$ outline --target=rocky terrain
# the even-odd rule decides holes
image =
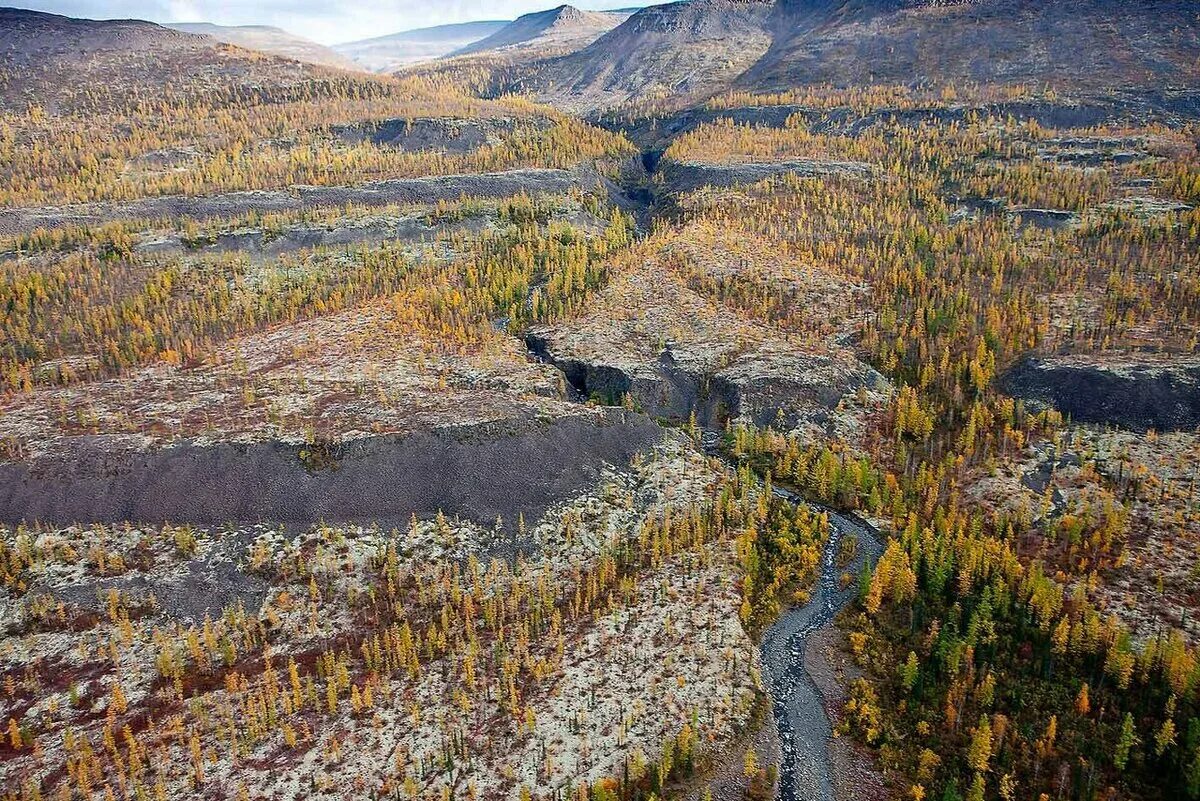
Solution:
[[[1105,0],[1076,0],[1049,4],[1034,0],[971,0],[935,2],[881,0],[865,3],[818,0],[785,0],[777,5],[772,27],[779,32],[767,53],[735,81],[739,88],[768,91],[794,86],[799,75],[805,83],[844,86],[898,82],[938,84],[942,82],[1052,85],[1063,94],[1151,89],[1196,87],[1195,58],[1198,48],[1193,7],[1175,0],[1131,4]]]
[[[519,83],[558,105],[592,113],[617,107],[682,109],[723,90],[765,93],[794,90],[798,86],[847,87],[903,83],[928,86],[981,84],[1051,86],[1064,95],[1121,97],[1142,107],[1163,104],[1165,94],[1195,108],[1197,38],[1193,10],[1180,0],[1135,4],[1089,0],[1048,4],[1030,0],[990,0],[942,3],[827,0],[783,0],[768,2],[714,0],[653,6],[639,12],[583,50],[547,64]]]
[[[70,226],[85,226],[126,219],[188,218],[197,221],[238,217],[253,212],[289,212],[349,205],[371,207],[410,204],[428,204],[456,200],[466,195],[482,198],[506,197],[523,192],[558,194],[573,187],[594,185],[594,176],[556,169],[523,169],[496,173],[450,175],[371,182],[355,186],[295,186],[284,190],[241,192],[200,196],[171,196],[140,199],[126,202],[33,207],[0,210],[0,235],[9,236]]]
[[[825,704],[839,706],[829,695],[839,687],[827,667],[818,661],[815,652],[823,641],[820,634],[829,631],[834,617],[852,598],[853,590],[843,585],[843,573],[856,574],[864,563],[877,561],[882,550],[873,533],[859,522],[834,514],[830,520],[831,534],[822,558],[821,575],[812,597],[807,604],[788,611],[765,633],[761,645],[765,681],[774,699],[774,713],[782,744],[781,772],[778,798],[787,800],[810,799],[825,801],[861,796],[872,778],[870,774],[857,777],[868,781],[847,787],[846,756],[841,754],[835,771],[833,729]],[[838,556],[842,541],[854,540],[855,557],[851,563],[838,564]]]
[[[519,85],[561,107],[581,111],[596,111],[625,105],[663,101],[681,106],[725,87],[767,51],[771,41],[768,25],[773,6],[768,2],[733,0],[704,0],[651,6],[641,10],[585,48],[547,64]]]
[[[532,353],[561,369],[570,388],[581,398],[596,398],[608,403],[629,403],[653,416],[682,423],[691,420],[705,428],[719,429],[732,422],[834,431],[850,436],[888,388],[885,378],[858,360],[851,349],[837,343],[837,329],[785,335],[720,303],[700,289],[706,280],[729,278],[789,284],[797,302],[813,308],[856,289],[798,265],[756,263],[746,242],[735,243],[715,234],[708,243],[699,231],[679,242],[662,243],[660,251],[644,254],[615,276],[585,314],[569,322],[532,329],[525,339]],[[700,272],[692,275],[684,265]]]
[[[413,514],[430,518],[440,511],[486,526],[500,519],[515,522],[522,513],[538,519],[549,505],[573,494],[600,475],[604,464],[624,464],[659,440],[659,432],[648,420],[618,415],[571,415],[531,425],[523,421],[500,421],[397,436],[368,437],[329,443],[294,442],[182,444],[163,449],[126,451],[109,437],[82,437],[67,454],[22,465],[0,465],[0,519],[8,523],[31,522],[186,520],[201,526],[271,522],[302,529],[323,520],[402,527]]]
[[[128,708],[173,706],[160,679],[161,650],[135,647],[155,627],[227,640],[228,619],[204,604],[225,595],[230,615],[262,616],[274,629],[272,654],[298,691],[280,729],[255,736],[254,751],[269,760],[187,761],[186,745],[160,739],[160,729],[140,727],[131,736],[148,748],[182,748],[178,760],[164,760],[137,775],[171,794],[198,787],[206,797],[219,797],[230,784],[282,796],[310,786],[336,793],[340,784],[356,788],[448,786],[460,777],[434,767],[448,719],[463,712],[451,699],[464,696],[436,670],[414,683],[402,673],[386,680],[352,678],[350,691],[323,690],[317,719],[305,720],[306,654],[322,659],[321,642],[361,614],[361,599],[373,580],[373,554],[390,551],[401,584],[449,574],[451,559],[470,561],[464,577],[492,590],[500,583],[524,584],[502,561],[489,561],[489,533],[454,518],[434,521],[411,525],[404,536],[374,528],[324,526],[294,535],[272,527],[178,530],[174,541],[153,530],[60,529],[39,531],[34,548],[53,556],[28,575],[37,597],[54,607],[87,610],[100,598],[141,610],[119,658],[119,675],[51,644],[64,638],[36,633],[2,655],[5,665],[19,664],[32,649],[61,667],[62,691],[50,690],[48,674],[34,674],[49,699],[30,706],[24,691],[5,708],[41,730],[71,724],[78,738],[97,735],[85,712],[98,705],[119,716]],[[690,718],[702,737],[726,736],[746,715],[755,689],[732,664],[752,665],[755,653],[731,613],[737,597],[716,551],[706,567],[681,554],[663,563],[618,607],[592,622],[569,611],[560,624],[562,654],[540,653],[537,680],[521,680],[521,728],[507,734],[495,724],[509,713],[480,695],[459,729],[480,755],[463,765],[461,778],[482,792],[504,794],[523,786],[548,791],[579,781],[596,782],[616,772],[624,759],[636,762]],[[598,476],[596,487],[530,523],[522,572],[546,587],[559,581],[567,552],[580,560],[637,531],[638,521],[669,508],[684,509],[713,476],[678,440],[659,446],[651,460]],[[201,707],[223,708],[226,690],[206,686],[198,666],[183,725],[199,732]],[[300,553],[315,553],[311,576],[323,598],[305,600],[305,579],[297,583],[290,565]],[[658,592],[684,572],[703,593]],[[328,754],[325,731],[335,732],[343,753]],[[103,566],[65,555],[86,548]],[[484,681],[484,657],[471,681]],[[696,648],[696,631],[705,631],[705,648]],[[241,670],[252,668],[248,652]]]

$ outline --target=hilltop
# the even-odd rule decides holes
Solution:
[[[326,72],[326,68],[277,57],[269,57],[220,42],[209,36],[180,31],[139,20],[92,21],[18,9],[0,8],[0,55],[5,67],[5,80],[0,85],[0,105],[22,110],[32,103],[50,109],[96,107],[103,97],[119,103],[154,92],[194,92],[200,89],[292,84]]]

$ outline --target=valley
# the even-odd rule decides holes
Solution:
[[[1200,798],[1200,126],[1200,17],[1183,1],[693,0],[636,10],[539,9],[513,19],[430,27],[329,47],[269,26],[100,21],[0,8],[0,799],[474,799],[632,801],[679,799],[1143,800]]]

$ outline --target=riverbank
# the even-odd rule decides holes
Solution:
[[[825,713],[835,731],[843,719],[848,685],[855,679],[864,675],[849,655],[849,646],[844,632],[836,626],[830,626],[815,633],[808,641],[804,654],[804,670],[815,684],[823,701]],[[885,779],[876,768],[872,757],[866,749],[849,737],[835,734],[828,743],[829,768],[834,801],[885,801],[890,797]]]

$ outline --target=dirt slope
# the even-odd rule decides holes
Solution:
[[[183,446],[147,452],[119,452],[100,439],[93,448],[84,444],[69,466],[0,464],[0,521],[146,520],[178,519],[217,525],[231,521],[270,521],[305,527],[321,520],[374,521],[386,526],[404,527],[413,513],[430,517],[440,510],[489,526],[499,517],[515,523],[521,511],[537,518],[549,507],[598,480],[605,464],[626,465],[634,454],[657,443],[664,435],[647,417],[618,411],[607,414],[572,415],[547,422],[519,421],[395,437],[365,438],[338,447],[329,465],[319,470],[306,469],[299,446],[271,442],[248,445]]]

